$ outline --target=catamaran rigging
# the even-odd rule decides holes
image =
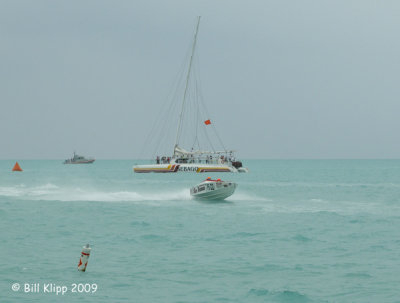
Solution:
[[[155,163],[146,165],[134,165],[134,172],[140,173],[149,172],[158,172],[162,173],[169,172],[187,171],[204,172],[248,172],[247,168],[242,167],[242,163],[236,160],[234,155],[235,151],[226,149],[223,144],[208,114],[205,120],[199,118],[199,102],[195,105],[197,113],[195,118],[196,126],[194,136],[194,141],[190,151],[181,147],[181,139],[183,130],[185,129],[184,124],[185,112],[187,108],[187,100],[190,94],[189,90],[193,75],[193,66],[199,28],[200,22],[200,17],[198,17],[193,41],[190,54],[190,58],[185,80],[185,85],[183,93],[178,122],[174,147],[172,157],[162,156],[157,156]],[[215,150],[213,145],[209,139],[206,130],[204,130],[205,136],[208,140],[212,150],[202,150],[199,142],[198,133],[199,120],[203,120],[206,127],[211,126],[224,150]],[[198,150],[194,149],[197,143]],[[199,89],[196,84],[196,91]]]

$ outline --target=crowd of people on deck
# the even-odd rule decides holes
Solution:
[[[207,155],[206,157],[197,156],[193,156],[193,154],[189,154],[191,155],[183,155],[175,159],[175,158],[174,157],[158,156],[156,158],[156,163],[159,164],[168,164],[172,162],[170,161],[177,163],[197,163],[218,164],[223,164],[227,162],[230,163],[234,162],[235,160],[234,156],[231,153],[229,157],[224,155],[218,156]],[[175,160],[176,161],[172,161],[174,158]]]

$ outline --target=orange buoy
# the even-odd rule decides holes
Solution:
[[[19,165],[18,162],[16,162],[12,170],[13,171],[23,171]]]
[[[81,257],[78,264],[78,270],[81,271],[85,272],[88,262],[89,256],[90,258],[91,249],[89,244],[88,244],[82,248]]]

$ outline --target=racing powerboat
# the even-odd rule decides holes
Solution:
[[[221,200],[225,199],[233,194],[237,186],[237,184],[233,182],[229,181],[223,181],[219,179],[214,180],[209,177],[199,184],[191,188],[190,191],[191,196],[196,199],[209,200]]]

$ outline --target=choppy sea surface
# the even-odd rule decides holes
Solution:
[[[0,302],[366,302],[400,302],[400,160],[250,160],[244,162],[251,172],[247,174],[205,174],[187,173],[165,174],[133,174],[132,167],[137,161],[98,160],[90,165],[63,165],[61,161],[19,160],[23,172],[10,172],[15,162],[3,160],[0,164]],[[189,188],[209,176],[238,182],[236,193],[224,202],[200,202],[190,199]],[[76,271],[81,247],[90,242],[92,250],[86,273]],[[64,294],[52,292],[48,284],[68,287]],[[33,284],[39,284],[38,292],[27,289]],[[82,285],[73,291],[73,284]]]

